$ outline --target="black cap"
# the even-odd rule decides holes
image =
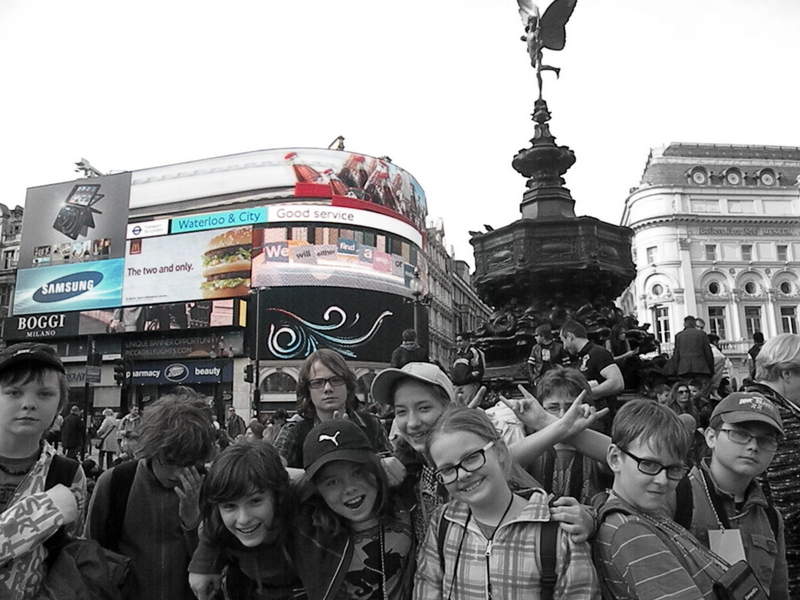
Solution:
[[[19,364],[38,365],[50,367],[62,373],[66,372],[60,359],[52,347],[45,344],[30,342],[23,342],[12,345],[0,351],[0,372],[1,372]]]
[[[323,466],[333,461],[342,460],[359,463],[369,462],[375,453],[365,433],[353,421],[342,419],[336,419],[323,422],[314,427],[306,436],[303,446],[303,463],[307,476],[312,477]]]

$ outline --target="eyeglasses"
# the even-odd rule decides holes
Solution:
[[[636,461],[638,470],[645,475],[655,476],[665,469],[667,478],[676,481],[681,480],[690,469],[684,464],[678,464],[665,466],[655,461],[638,457],[621,447],[619,447],[619,450]]]
[[[745,431],[733,429],[720,429],[720,432],[726,432],[731,442],[741,445],[745,445],[750,444],[751,440],[755,439],[759,447],[767,451],[776,451],[779,442],[777,437],[772,435],[760,436],[753,435]]]
[[[449,484],[455,481],[458,477],[458,470],[461,469],[468,473],[474,472],[484,466],[486,462],[485,452],[494,445],[495,441],[491,441],[483,447],[467,455],[454,465],[443,467],[435,471],[434,475],[441,484]]]
[[[328,378],[321,378],[309,379],[308,384],[309,388],[314,389],[319,389],[324,388],[327,383],[334,387],[340,386],[345,384],[345,379],[340,376],[333,376]]]
[[[676,391],[678,392],[676,393],[681,394],[689,394],[690,392],[690,390],[686,389],[680,389]]]

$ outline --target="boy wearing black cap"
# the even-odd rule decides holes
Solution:
[[[772,600],[788,598],[783,518],[765,496],[757,479],[768,467],[774,456],[783,432],[783,425],[777,407],[761,394],[753,392],[738,392],[727,395],[714,409],[704,436],[712,453],[710,459],[705,459],[691,471],[688,478],[691,485],[692,501],[691,532],[712,550],[732,563],[745,559]],[[690,521],[679,514],[689,504],[683,500],[678,489],[676,521]]]
[[[0,352],[0,532],[0,597],[24,600],[35,597],[39,593],[46,570],[47,551],[43,543],[65,525],[68,533],[77,534],[81,531],[86,490],[84,472],[75,462],[57,455],[56,451],[44,438],[68,395],[68,386],[62,363],[51,347],[43,344],[21,343],[9,347]],[[70,473],[68,488],[62,481],[47,487],[48,475],[56,460],[60,466],[53,472]]]

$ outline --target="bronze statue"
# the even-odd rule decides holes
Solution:
[[[521,39],[527,43],[529,54],[531,58],[531,65],[535,68],[539,90],[539,99],[542,100],[542,81],[541,72],[546,70],[553,71],[558,78],[560,68],[542,64],[542,50],[545,48],[556,51],[564,49],[566,39],[565,26],[571,16],[578,0],[556,0],[545,10],[544,15],[540,16],[539,10],[532,0],[517,0],[521,17],[525,26],[525,35]]]

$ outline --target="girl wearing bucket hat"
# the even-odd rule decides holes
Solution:
[[[436,364],[411,362],[399,369],[389,368],[380,372],[373,381],[371,391],[373,397],[377,402],[393,407],[395,415],[394,424],[399,434],[395,452],[405,466],[407,473],[399,492],[414,509],[412,515],[416,540],[423,541],[434,511],[449,500],[447,489],[435,478],[435,469],[426,449],[429,436],[443,414],[455,401],[454,388],[449,378]],[[588,426],[598,415],[592,411],[585,413],[579,401],[576,405],[562,420],[542,431],[528,435],[522,442],[526,454],[534,454]],[[515,490],[541,486],[515,462],[511,467],[510,483]],[[574,513],[559,519],[575,526],[573,535],[588,535],[591,526],[582,514]],[[486,390],[482,389],[476,395],[473,404],[478,404]]]

